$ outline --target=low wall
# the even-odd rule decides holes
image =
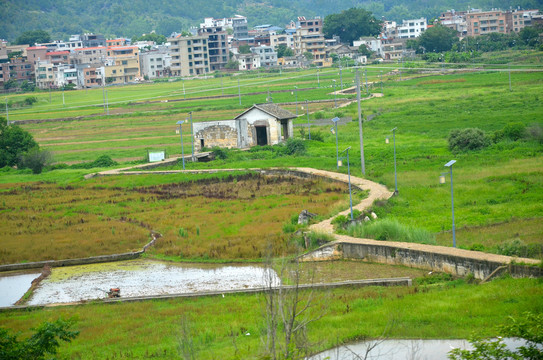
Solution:
[[[517,278],[526,277],[543,277],[543,268],[536,266],[530,266],[512,263],[508,264],[504,263],[454,255],[450,255],[400,247],[388,244],[379,245],[342,242],[324,246],[305,256],[307,260],[330,259],[360,259],[365,261],[395,265],[400,265],[432,271],[442,272],[462,277],[472,274],[476,279],[485,280],[494,273],[496,269],[505,265],[510,275]]]
[[[151,235],[153,239],[143,247],[143,249],[139,251],[118,254],[104,255],[85,258],[57,260],[51,260],[35,262],[0,265],[0,272],[23,270],[39,268],[43,268],[44,266],[55,267],[59,267],[90,264],[137,259],[151,246],[152,246],[161,235],[152,231]]]

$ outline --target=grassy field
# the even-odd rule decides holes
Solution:
[[[170,359],[184,356],[181,350],[183,343],[192,342],[195,359],[252,359],[262,357],[266,333],[264,314],[265,303],[263,295],[227,295],[216,297],[105,304],[91,303],[77,306],[49,308],[37,311],[13,311],[0,313],[0,322],[5,326],[26,335],[31,328],[46,320],[73,318],[80,335],[74,342],[61,346],[61,356],[68,359],[123,358],[143,359],[148,358]],[[461,280],[433,283],[422,278],[419,285],[411,287],[383,288],[343,288],[314,294],[324,307],[317,306],[312,316],[325,315],[307,327],[312,351],[327,349],[341,343],[381,336],[390,323],[394,323],[387,334],[392,338],[416,339],[421,338],[468,338],[473,332],[483,336],[497,335],[494,326],[507,322],[506,314],[516,318],[526,311],[537,313],[543,312],[543,285],[539,279],[499,279],[483,285],[467,284]]]
[[[115,177],[97,178],[64,185],[44,182],[0,185],[2,200],[0,230],[4,235],[0,252],[0,264],[42,260],[76,258],[140,250],[150,239],[151,229],[164,235],[149,252],[154,255],[165,258],[212,260],[252,260],[262,258],[266,246],[272,246],[276,255],[291,252],[292,245],[282,227],[304,209],[324,217],[349,205],[345,184],[313,180],[304,180],[287,177],[270,177],[241,172],[232,174]]]

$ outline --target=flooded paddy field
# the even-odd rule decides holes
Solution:
[[[242,264],[228,265],[174,263],[143,259],[126,261],[57,268],[53,268],[51,275],[42,281],[35,290],[27,303],[29,305],[40,305],[60,303],[68,303],[107,298],[107,291],[112,288],[119,288],[122,297],[132,297],[171,294],[194,293],[209,291],[241,290],[262,287],[264,283],[264,267],[257,265],[246,265]],[[26,287],[20,296],[20,291],[12,296],[20,298],[30,286],[30,280],[18,278],[20,288]],[[278,278],[273,273],[274,281],[278,282]],[[40,275],[35,273],[34,278]]]

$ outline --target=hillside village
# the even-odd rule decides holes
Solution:
[[[474,9],[461,12],[452,10],[442,13],[432,25],[426,18],[404,20],[400,23],[392,21],[382,21],[382,32],[376,37],[363,37],[350,44],[342,43],[339,37],[324,38],[322,18],[305,19],[302,15],[282,28],[268,23],[249,29],[247,17],[240,15],[222,19],[207,18],[199,25],[182,34],[173,33],[163,45],[150,41],[133,41],[127,38],[107,39],[101,34],[83,34],[70,36],[68,41],[57,40],[49,43],[10,45],[5,41],[0,41],[0,86],[7,89],[17,87],[24,83],[33,83],[40,89],[77,89],[132,83],[173,76],[187,78],[208,76],[217,71],[249,71],[261,68],[278,69],[317,67],[330,67],[337,59],[357,64],[372,62],[395,62],[412,57],[416,51],[407,47],[407,42],[420,36],[427,29],[438,24],[456,30],[458,38],[475,37],[491,33],[511,34],[520,32],[525,27],[543,24],[543,17],[538,10],[498,10],[484,11]]]

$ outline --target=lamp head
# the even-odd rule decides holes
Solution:
[[[389,142],[389,137],[386,137],[385,142],[387,144],[389,144],[390,140]]]

